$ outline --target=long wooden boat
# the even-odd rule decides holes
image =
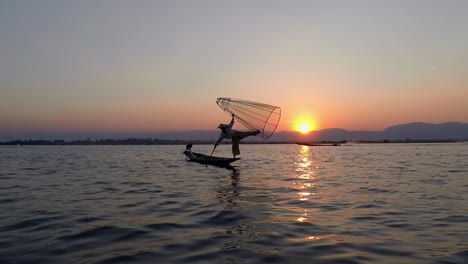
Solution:
[[[206,155],[199,153],[193,152],[189,150],[186,150],[182,153],[184,153],[188,161],[191,161],[203,164],[213,165],[223,167],[230,166],[231,163],[236,161],[240,159],[241,158],[233,158],[219,157]]]

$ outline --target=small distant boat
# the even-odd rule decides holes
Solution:
[[[299,145],[312,146],[340,146],[342,144],[346,143],[346,141],[339,141],[337,142],[297,142],[295,143]]]
[[[193,152],[191,150],[192,144],[188,144],[186,149],[183,153],[186,157],[188,161],[191,161],[196,162],[201,164],[205,164],[212,165],[220,167],[229,167],[231,163],[236,161],[240,159],[241,158],[231,158],[221,157],[211,156],[199,153]]]

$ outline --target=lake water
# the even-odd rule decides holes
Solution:
[[[0,147],[0,263],[468,263],[468,143],[454,144],[349,144],[337,147],[310,147],[295,145],[241,145],[242,159],[234,163],[235,171],[186,161],[182,153],[184,146],[44,146]],[[214,155],[230,157],[229,146],[219,146]],[[210,154],[212,146],[194,146],[193,151]]]

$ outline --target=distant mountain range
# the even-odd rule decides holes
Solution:
[[[389,127],[382,131],[353,131],[336,128],[324,129],[311,132],[305,135],[298,132],[288,131],[277,132],[267,141],[293,142],[300,141],[325,141],[358,140],[380,141],[387,140],[468,140],[468,123],[453,122],[438,124],[433,124],[418,122],[402,124]],[[190,131],[166,133],[157,133],[152,136],[161,139],[201,140],[216,140],[219,135],[219,131],[213,130],[208,131]],[[251,141],[258,141],[258,138],[253,137],[245,139]]]
[[[339,141],[343,140],[354,141],[372,141],[397,140],[468,140],[468,123],[452,122],[437,124],[433,124],[418,122],[412,122],[414,123],[402,124],[389,127],[382,131],[353,131],[336,128],[323,129],[311,132],[305,135],[298,132],[288,131],[280,131],[275,133],[267,142],[327,141]],[[197,130],[195,131],[163,132],[149,133],[45,133],[26,133],[15,135],[0,135],[0,141],[4,142],[18,139],[22,140],[33,139],[37,139],[52,140],[57,139],[68,140],[85,139],[89,138],[93,139],[101,139],[148,138],[168,140],[203,141],[216,141],[219,135],[219,130]],[[246,138],[246,141],[260,141],[257,137]]]
[[[292,134],[288,132],[284,134],[280,133],[276,134],[277,140],[290,140],[294,138],[301,141],[341,141],[339,140],[370,141],[397,140],[468,140],[468,123],[452,122],[437,124],[433,124],[418,122],[414,122],[412,123],[402,124],[389,127],[381,131],[351,131],[337,128],[325,129],[312,132],[307,135],[303,135],[296,133]]]

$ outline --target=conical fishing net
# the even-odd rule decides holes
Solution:
[[[221,109],[230,114],[235,114],[235,120],[243,125],[250,130],[260,130],[259,136],[267,140],[275,131],[279,123],[281,115],[281,108],[276,106],[250,101],[239,99],[222,97],[217,99],[217,103]]]

